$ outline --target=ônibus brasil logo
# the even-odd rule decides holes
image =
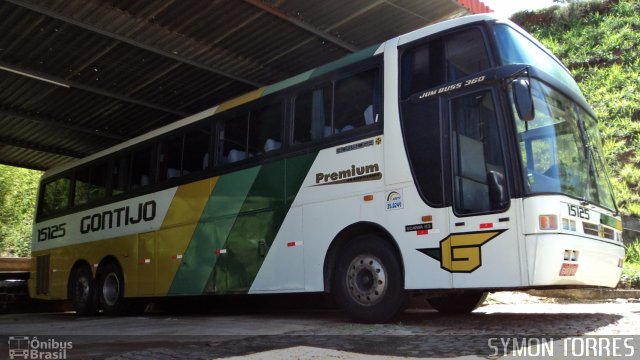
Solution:
[[[73,348],[73,344],[69,341],[58,341],[54,339],[39,340],[37,337],[21,336],[10,336],[8,340],[9,358],[12,359],[67,359],[67,351]]]

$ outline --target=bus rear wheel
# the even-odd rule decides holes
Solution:
[[[70,298],[77,315],[85,316],[97,314],[98,309],[98,302],[96,296],[96,287],[91,270],[86,266],[79,266],[74,270],[70,285]]]
[[[389,321],[403,309],[405,302],[405,298],[402,271],[394,250],[389,243],[377,236],[370,235],[358,237],[346,245],[337,260],[336,267],[333,273],[333,289],[337,304],[356,321],[368,323],[381,323]]]
[[[450,314],[465,314],[470,313],[481,305],[487,297],[488,292],[478,291],[468,291],[461,293],[456,293],[434,298],[427,299],[430,305],[439,312]]]
[[[99,284],[98,288],[99,292],[99,302],[104,314],[109,315],[120,315],[125,314],[127,309],[126,302],[124,298],[124,278],[123,273],[119,265],[113,262],[107,262],[102,268],[98,270],[99,278]]]

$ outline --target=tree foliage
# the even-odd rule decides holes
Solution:
[[[38,182],[42,172],[2,165],[0,165],[0,256],[29,256],[31,239],[32,225],[37,193]]]
[[[640,216],[640,81],[640,16],[640,0],[608,0],[604,1],[569,1],[568,5],[551,7],[540,11],[515,13],[512,20],[522,26],[560,58],[573,74],[599,118],[600,131],[603,137],[604,151],[611,175],[616,197],[622,211],[632,215]]]

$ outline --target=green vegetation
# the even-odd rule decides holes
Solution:
[[[35,205],[38,182],[42,172],[0,165],[0,256],[29,256],[30,248],[31,229]]]
[[[640,288],[640,242],[636,241],[628,245],[626,248],[625,262],[620,282],[620,286],[626,288]]]
[[[640,216],[640,83],[640,16],[640,0],[608,0],[604,1],[568,1],[569,5],[553,7],[534,12],[515,13],[512,20],[522,26],[560,58],[571,71],[599,117],[605,155],[610,171],[617,201],[624,213]]]

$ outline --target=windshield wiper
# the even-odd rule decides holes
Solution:
[[[619,210],[615,201],[614,194],[614,190],[610,180],[607,175],[606,168],[606,164],[602,156],[601,152],[595,151],[596,156],[595,161],[598,166],[594,166],[596,174],[596,182],[598,182],[598,175],[604,175],[606,184],[609,191],[609,196],[611,196],[611,201],[613,205],[614,215],[615,216],[619,215]],[[589,142],[589,146],[592,154],[593,154],[593,143],[587,132],[587,138]]]
[[[578,126],[582,140],[586,150],[587,154],[587,175],[586,180],[585,193],[581,202],[581,206],[585,206],[589,205],[590,201],[591,184],[592,176],[591,172],[593,164],[592,165],[593,160],[592,151],[593,153],[592,145],[589,136],[585,127],[585,123],[577,108],[573,108],[578,118]]]
[[[593,157],[594,151],[594,147],[593,142],[589,135],[588,131],[586,130],[585,123],[582,117],[579,115],[578,123],[581,134],[587,153],[587,177],[586,192],[580,205],[587,206],[590,202],[592,175],[592,171],[595,171],[596,181],[598,183],[598,176],[605,168],[605,163],[599,151],[595,151],[596,157]],[[613,205],[615,214],[619,214],[619,210],[615,202],[615,198],[613,198],[613,188],[608,178],[605,179]],[[599,166],[595,166],[594,161],[598,162]]]
[[[590,202],[590,196],[591,188],[592,174],[591,176],[593,158],[592,153],[592,147],[590,143],[586,143],[587,159],[587,176],[586,181],[587,181],[585,189],[585,194],[581,202],[581,206],[587,206]]]

